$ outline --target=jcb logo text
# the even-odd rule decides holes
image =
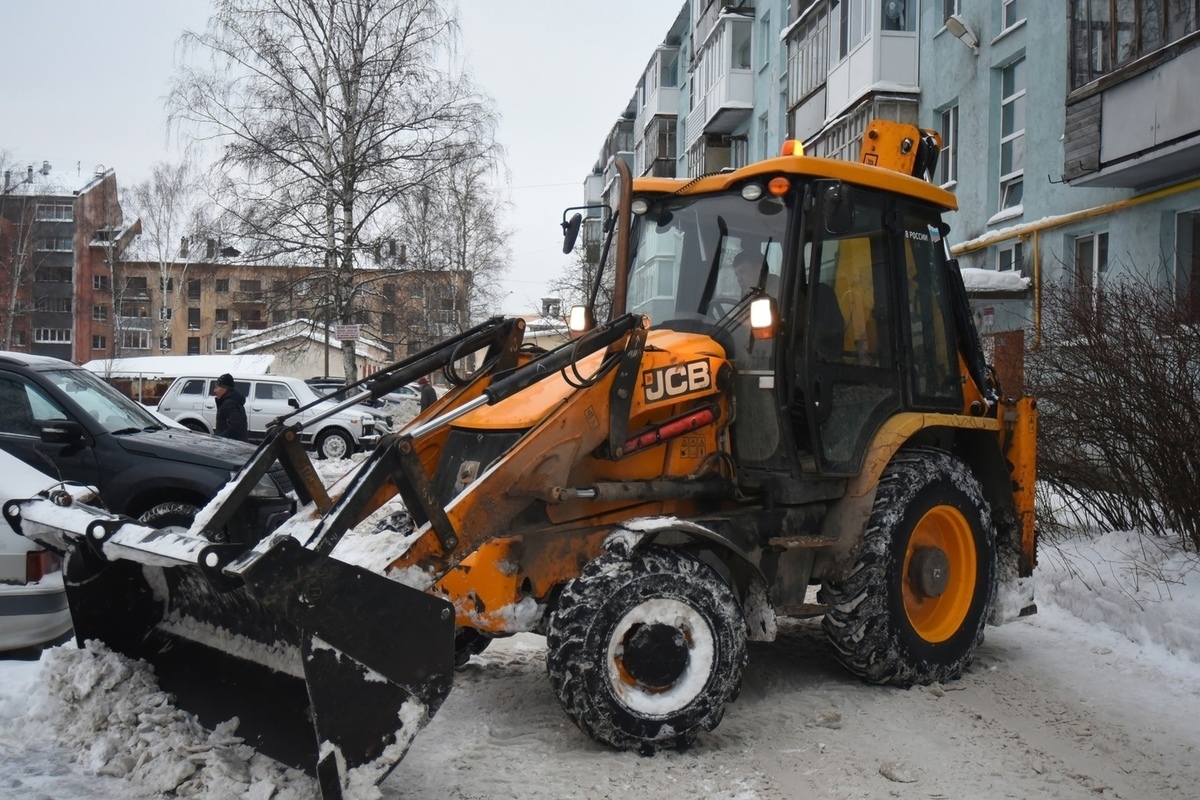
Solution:
[[[709,360],[700,360],[678,365],[669,366],[644,373],[643,382],[645,402],[651,403],[705,390],[711,387],[712,381]]]

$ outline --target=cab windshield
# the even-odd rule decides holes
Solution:
[[[630,312],[649,316],[652,326],[693,328],[716,322],[726,316],[751,292],[763,292],[778,296],[781,275],[782,245],[786,235],[790,198],[767,197],[749,202],[736,192],[699,197],[669,197],[653,200],[647,213],[635,219],[626,309]]]

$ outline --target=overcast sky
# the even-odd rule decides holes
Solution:
[[[598,157],[602,141],[632,95],[637,79],[683,5],[682,0],[564,0],[535,4],[505,0],[459,0],[461,53],[479,85],[493,97],[502,116],[499,135],[508,155],[512,260],[504,312],[535,311],[549,281],[570,261],[561,252],[561,209],[582,202],[582,181]],[[0,150],[8,150],[18,164],[50,162],[57,171],[74,170],[85,180],[98,165],[115,169],[121,186],[143,180],[155,161],[176,159],[179,151],[166,135],[164,99],[175,66],[176,42],[182,29],[204,27],[210,5],[196,0],[60,0],[48,3],[5,0],[0,41]]]

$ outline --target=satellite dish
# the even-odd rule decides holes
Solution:
[[[905,4],[904,0],[888,0],[884,6],[884,13],[889,19],[896,20],[904,13],[905,8]]]

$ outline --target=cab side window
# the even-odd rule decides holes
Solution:
[[[203,379],[190,379],[185,381],[180,390],[180,395],[190,395],[203,396],[206,392],[206,381]]]

